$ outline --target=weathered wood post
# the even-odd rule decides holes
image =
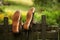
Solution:
[[[8,17],[4,17],[4,31],[7,32],[8,32]]]
[[[59,40],[60,40],[60,15],[59,17]]]
[[[44,15],[42,15],[42,40],[46,40],[46,16]]]
[[[58,40],[60,40],[60,27],[58,30]]]
[[[59,23],[58,34],[58,40],[60,40],[60,16],[58,16],[57,21],[58,25]]]
[[[4,40],[8,40],[9,39],[8,36],[8,17],[4,17],[4,27],[3,28],[4,32],[3,36],[4,34]]]

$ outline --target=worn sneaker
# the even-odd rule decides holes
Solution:
[[[12,17],[12,32],[15,33],[19,33],[19,27],[20,23],[21,13],[18,11],[16,11]]]
[[[33,7],[28,11],[26,21],[23,26],[24,30],[29,30],[29,27],[33,17],[33,13],[35,12],[35,8]]]

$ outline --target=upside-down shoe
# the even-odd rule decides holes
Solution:
[[[20,29],[19,25],[20,25],[21,13],[18,11],[16,11],[12,17],[12,32],[15,33],[19,33],[19,27]]]
[[[26,21],[23,26],[24,30],[29,30],[29,27],[33,17],[34,11],[35,13],[35,8],[33,7],[28,11]]]

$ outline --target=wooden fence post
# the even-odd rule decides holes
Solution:
[[[58,40],[60,40],[60,16],[58,16],[57,21],[58,25],[59,23],[58,34]]]
[[[42,40],[46,40],[46,16],[44,15],[42,15]]]
[[[8,17],[4,17],[4,29],[6,33],[8,30]]]
[[[58,40],[60,40],[60,27],[59,29],[58,36]]]
[[[4,32],[3,36],[4,34],[4,40],[9,40],[8,31],[8,17],[4,17],[4,27],[3,28]]]

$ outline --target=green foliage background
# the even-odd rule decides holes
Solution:
[[[24,6],[22,3],[17,3],[13,1],[9,1],[9,0],[7,1],[7,0],[4,0],[2,4],[3,4],[3,6],[0,6],[0,16],[1,16],[1,14],[4,14],[4,16],[8,16],[10,25],[13,22],[11,21],[12,19],[11,19],[11,16],[12,16],[16,10],[20,10],[21,9],[22,10],[22,21],[25,22],[26,19],[26,14],[30,7],[30,8],[33,6],[36,8],[36,11],[34,15],[34,21],[35,23],[41,23],[41,17],[42,15],[46,15],[47,19],[46,20],[47,20],[47,23],[48,25],[59,25],[60,24],[60,1],[59,0],[32,0],[33,3],[33,5],[31,5],[29,6],[25,4]],[[0,23],[2,23],[3,21],[2,22],[3,18],[0,19]],[[11,12],[5,10],[10,10]],[[5,5],[6,3],[7,5]],[[2,10],[2,11],[1,10]],[[3,16],[2,17],[3,17]]]

